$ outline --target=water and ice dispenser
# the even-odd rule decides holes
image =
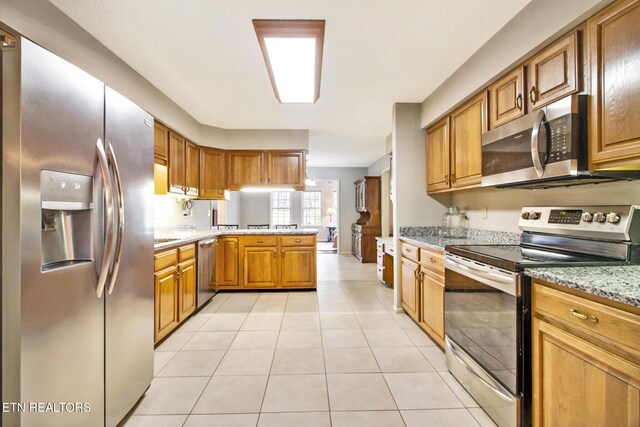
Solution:
[[[41,256],[41,271],[47,271],[93,260],[91,217],[93,207],[93,177],[56,171],[42,170],[41,175]]]

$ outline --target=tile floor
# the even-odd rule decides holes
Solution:
[[[393,292],[376,281],[374,264],[360,264],[350,255],[318,254],[318,292],[221,293],[159,346],[155,352],[155,377],[149,390],[124,425],[128,427],[152,426],[161,427],[185,426],[246,427],[326,426],[345,427],[495,426],[490,419],[447,371],[442,351],[404,314],[392,313]]]

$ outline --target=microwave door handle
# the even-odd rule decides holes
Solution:
[[[113,259],[115,247],[113,225],[114,209],[114,202],[111,176],[109,172],[109,168],[106,155],[102,141],[98,139],[96,145],[97,155],[103,181],[105,198],[105,240],[103,257],[98,278],[96,292],[98,298],[102,298]]]
[[[115,186],[115,192],[118,209],[118,223],[116,231],[117,238],[116,242],[114,259],[110,277],[110,283],[108,287],[108,294],[110,295],[113,291],[115,284],[121,259],[125,223],[124,218],[124,204],[122,187],[119,169],[113,147],[110,142],[108,145],[108,157],[113,167]]]
[[[544,173],[544,167],[542,164],[540,157],[540,152],[539,148],[540,144],[540,129],[544,122],[545,118],[545,114],[543,110],[539,110],[536,114],[535,121],[532,131],[531,136],[531,154],[534,168],[538,178],[542,178]]]

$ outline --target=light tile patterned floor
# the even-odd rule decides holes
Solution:
[[[277,292],[221,293],[155,350],[155,377],[149,390],[124,425],[128,427],[152,426],[281,427],[346,427],[495,426],[446,369],[443,353],[407,315],[392,312],[393,292],[376,281],[375,264],[360,264],[350,255],[318,254],[318,292]]]

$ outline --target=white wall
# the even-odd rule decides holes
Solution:
[[[517,226],[522,206],[555,206],[625,204],[640,204],[640,182],[612,183],[580,186],[565,188],[540,190],[504,189],[489,189],[457,193],[453,194],[453,205],[458,206],[467,212],[470,220],[470,227],[477,228],[513,232],[520,232]],[[482,206],[488,207],[487,219],[482,218]]]
[[[367,168],[351,168],[339,167],[335,168],[323,167],[311,167],[307,169],[308,177],[312,179],[322,179],[337,180],[339,192],[338,211],[339,218],[338,243],[338,250],[342,253],[351,253],[351,225],[357,220],[359,216],[355,209],[355,189],[354,182],[367,174]]]
[[[390,165],[390,153],[387,153],[380,158],[368,167],[368,176],[380,176],[384,170],[389,169]]]
[[[611,0],[533,0],[501,29],[439,87],[422,102],[421,127],[425,127],[447,111],[472,96],[475,92],[494,79],[501,73],[519,62],[537,49],[581,22],[600,8],[611,2]]]
[[[182,201],[178,202],[176,198],[164,195],[156,195],[154,198],[154,228],[159,228],[180,225],[193,225],[196,230],[209,230],[211,222],[210,214],[211,206],[211,201],[195,201],[190,215],[186,216],[182,210]]]

